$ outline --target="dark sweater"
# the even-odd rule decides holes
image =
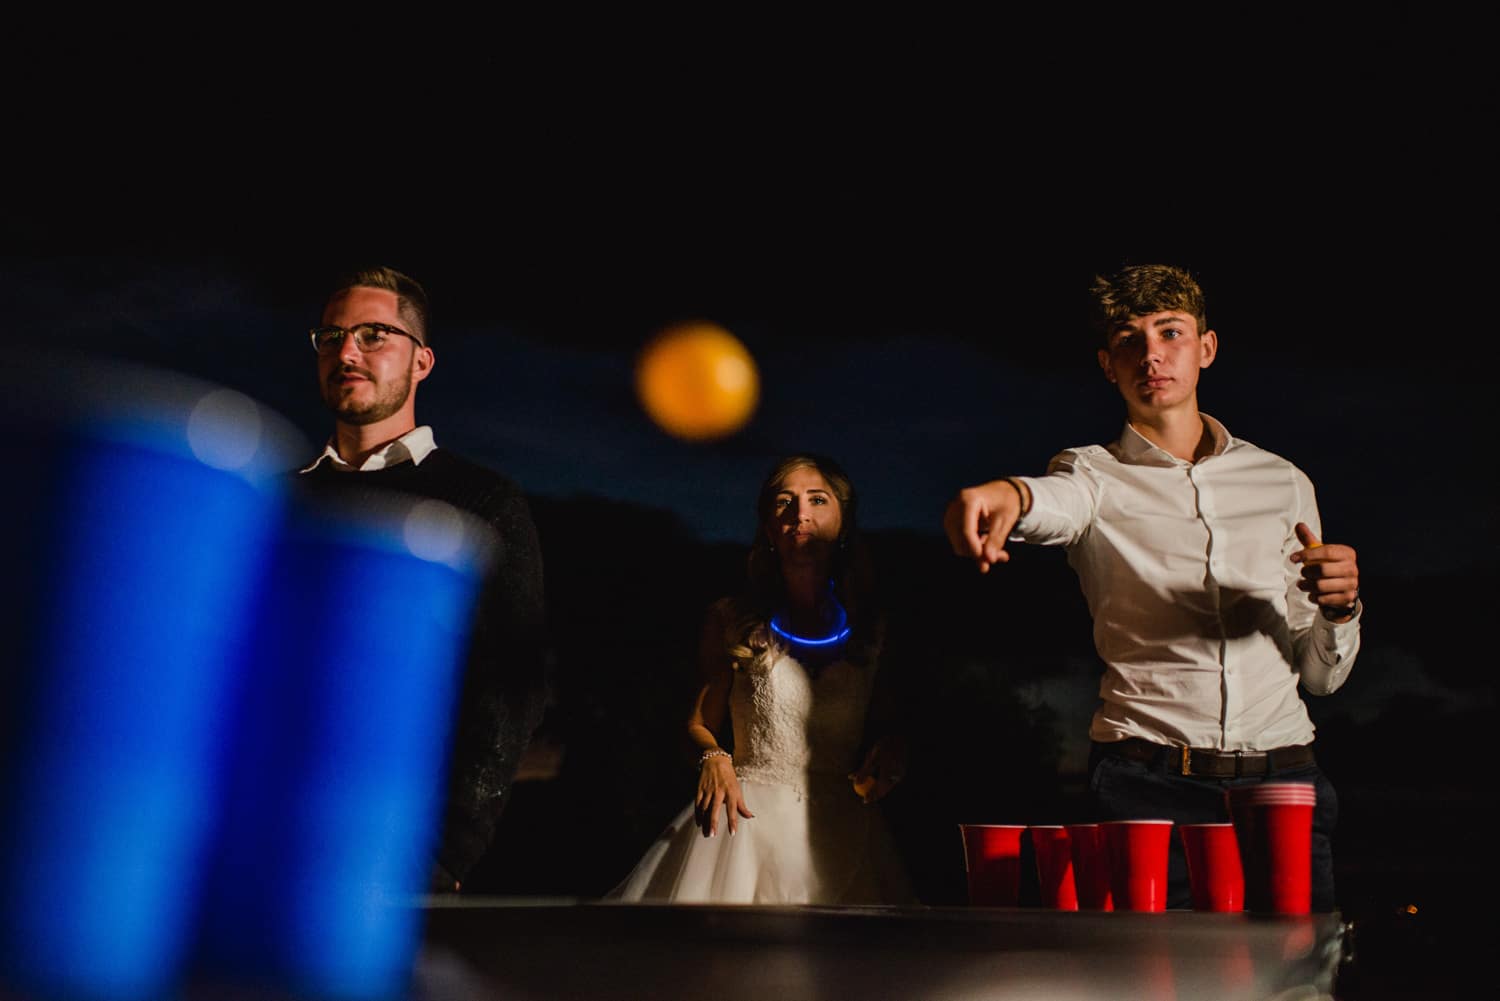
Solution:
[[[507,478],[439,447],[418,465],[408,462],[369,472],[340,472],[327,463],[295,478],[296,486],[315,501],[341,504],[377,503],[386,490],[440,500],[482,517],[497,533],[495,553],[480,592],[450,745],[446,803],[435,861],[454,878],[462,881],[488,848],[506,803],[517,768],[546,705],[547,685],[543,571],[538,536],[523,493]]]

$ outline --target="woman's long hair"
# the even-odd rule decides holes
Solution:
[[[851,631],[844,656],[853,663],[866,663],[875,653],[880,641],[880,619],[873,605],[874,579],[869,550],[858,530],[856,490],[842,466],[830,457],[816,453],[799,453],[780,458],[761,483],[756,502],[756,529],[747,557],[746,587],[734,601],[735,612],[727,649],[736,669],[741,669],[770,645],[768,625],[771,616],[786,603],[786,591],[779,556],[766,531],[775,518],[774,502],[787,477],[798,468],[812,469],[822,476],[840,506],[841,530],[834,546],[829,574],[836,599],[845,607]]]

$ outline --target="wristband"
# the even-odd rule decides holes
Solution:
[[[1031,507],[1031,497],[1029,489],[1015,477],[1004,477],[1005,482],[1009,483],[1017,493],[1020,504],[1020,509],[1018,517],[1023,517],[1028,514]]]
[[[698,762],[700,767],[711,758],[718,757],[732,758],[731,754],[721,748],[714,747],[703,751],[700,756]]]

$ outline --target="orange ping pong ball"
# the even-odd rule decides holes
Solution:
[[[755,410],[759,396],[759,374],[753,357],[743,343],[723,327],[707,322],[691,322],[666,327],[648,342],[638,355],[635,376],[638,399],[650,418],[668,433],[687,441],[703,441],[725,436],[741,428]]]

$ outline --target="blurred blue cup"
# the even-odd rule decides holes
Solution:
[[[207,841],[216,819],[215,781],[222,730],[271,537],[284,500],[283,472],[307,446],[283,419],[241,393],[171,373],[73,356],[30,354],[8,358],[0,389],[12,477],[0,497],[8,591],[0,612],[7,648],[0,676],[0,988],[36,998],[131,999],[165,996],[180,979],[192,932]]]
[[[197,977],[202,983],[246,985],[297,998],[377,999],[402,997],[408,987],[421,935],[421,897],[427,888],[443,800],[446,757],[474,608],[494,538],[488,524],[441,501],[387,494],[330,506],[293,493],[257,609],[257,638],[248,650],[223,786],[225,814],[211,853]]]

